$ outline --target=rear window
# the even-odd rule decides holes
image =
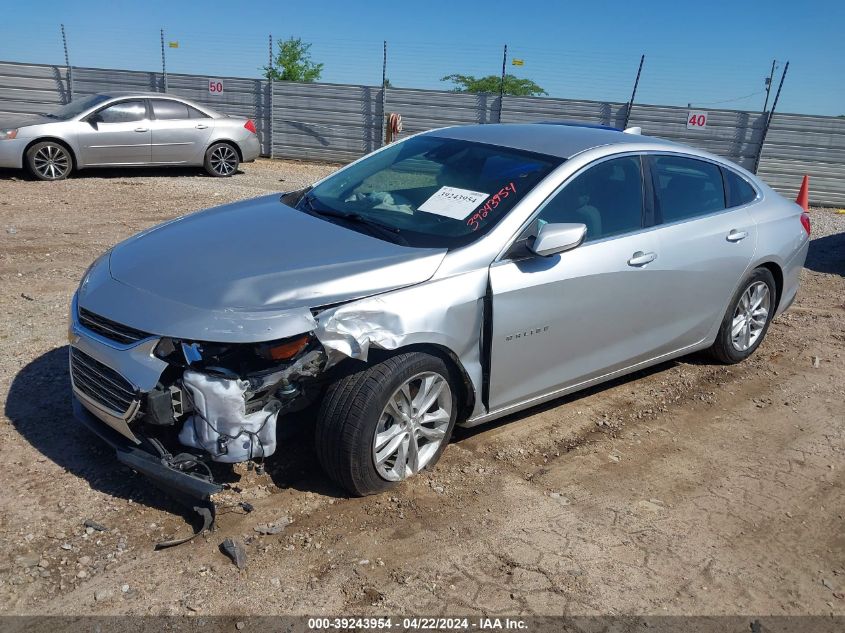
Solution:
[[[663,223],[669,223],[697,217],[726,209],[724,187],[720,168],[715,164],[695,159],[676,156],[653,156],[651,160],[657,210]]]
[[[756,198],[757,194],[753,187],[743,178],[729,169],[723,169],[723,173],[725,184],[725,192],[728,208],[735,207],[750,203]]]

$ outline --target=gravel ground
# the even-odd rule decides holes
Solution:
[[[186,532],[185,519],[176,508],[115,461],[113,454],[71,420],[66,358],[66,325],[69,299],[88,263],[116,242],[151,225],[203,207],[304,185],[332,171],[334,166],[260,160],[230,180],[214,180],[193,170],[89,172],[59,184],[20,181],[13,172],[0,172],[0,422],[0,448],[5,484],[0,490],[0,609],[7,614],[340,614],[598,614],[845,614],[845,505],[843,501],[845,428],[845,216],[813,209],[813,239],[799,299],[790,311],[775,321],[765,342],[750,361],[728,368],[695,357],[681,359],[471,431],[459,431],[438,466],[384,496],[349,500],[319,472],[308,437],[281,445],[266,474],[235,470],[238,492],[221,512],[218,531],[167,552],[153,552],[154,542]],[[226,536],[245,541],[249,564],[240,572],[217,549]],[[259,535],[255,526],[289,519],[293,522],[277,535]],[[248,500],[256,509],[247,515],[233,503]],[[87,519],[103,525],[106,532],[84,526]]]

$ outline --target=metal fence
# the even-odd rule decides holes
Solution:
[[[709,110],[705,129],[687,129],[687,107],[634,104],[630,109],[627,103],[462,93],[389,87],[383,96],[381,86],[280,82],[255,79],[177,74],[150,72],[54,66],[0,62],[0,114],[43,112],[76,97],[92,93],[124,90],[165,91],[189,98],[224,113],[250,117],[257,123],[263,155],[285,158],[346,162],[381,147],[386,112],[398,112],[403,116],[404,135],[442,126],[471,123],[508,123],[559,120],[579,121],[620,127],[625,124],[642,127],[644,133],[703,148],[753,170],[759,158],[759,174],[776,189],[793,196],[805,172],[812,177],[811,198],[815,204],[845,205],[845,118],[775,114],[763,144],[767,113],[730,110]],[[210,91],[209,81],[222,83],[222,91]]]

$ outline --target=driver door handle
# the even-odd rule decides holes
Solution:
[[[139,132],[140,133],[149,131],[149,128],[139,127],[134,129],[135,132]]]
[[[628,261],[628,265],[634,267],[638,267],[643,266],[653,261],[657,258],[657,254],[653,252],[648,252],[636,251]]]
[[[197,129],[201,129],[199,130],[206,129],[207,129],[208,126],[204,124],[198,124],[194,127]]]
[[[744,239],[748,236],[748,231],[739,231],[735,229],[732,229],[727,236],[726,239],[731,242],[738,242]]]

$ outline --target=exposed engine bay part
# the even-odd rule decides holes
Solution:
[[[232,463],[247,461],[272,455],[276,448],[276,420],[282,405],[278,400],[270,399],[260,410],[247,414],[245,405],[250,383],[246,380],[226,378],[187,370],[183,373],[182,382],[194,411],[185,421],[178,439],[184,445],[204,450],[209,453],[214,461]]]
[[[326,356],[322,349],[311,349],[282,369],[262,372],[240,378],[218,368],[207,368],[205,372],[188,369],[183,372],[181,382],[183,395],[191,412],[184,422],[178,439],[182,444],[208,452],[214,461],[232,463],[262,459],[275,453],[277,439],[276,426],[279,414],[293,405],[295,400],[303,394],[299,379],[316,377],[326,365]],[[167,402],[173,408],[178,401],[181,407],[183,402],[172,396]]]

